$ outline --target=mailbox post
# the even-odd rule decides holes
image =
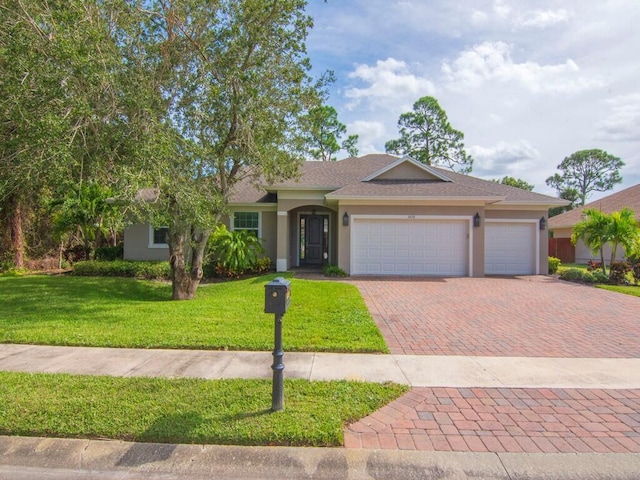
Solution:
[[[265,313],[274,313],[275,317],[273,362],[272,366],[273,374],[272,397],[272,411],[278,411],[283,410],[284,404],[283,369],[284,371],[282,340],[282,317],[289,306],[291,297],[290,282],[281,277],[279,277],[265,285]]]

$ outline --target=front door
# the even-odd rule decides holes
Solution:
[[[327,261],[328,257],[328,237],[329,217],[326,215],[302,215],[300,218],[300,263],[304,265],[321,265]]]

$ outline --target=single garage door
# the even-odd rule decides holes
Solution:
[[[527,275],[536,273],[535,263],[536,259],[536,222],[493,222],[487,220],[485,226],[485,275]]]
[[[468,275],[468,234],[469,222],[463,220],[387,219],[355,218],[352,224],[351,251],[352,259],[351,274],[406,275],[463,276]]]

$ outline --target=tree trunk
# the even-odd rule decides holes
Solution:
[[[203,265],[204,253],[209,235],[211,231],[192,231],[188,228],[169,228],[169,244],[172,286],[172,300],[188,300],[193,299],[203,275]],[[185,258],[185,248],[188,244],[190,248],[188,253],[191,258],[190,264],[188,265]]]
[[[8,202],[11,216],[10,223],[11,250],[13,254],[13,262],[16,269],[24,268],[24,238],[22,220],[22,211],[20,199],[16,196],[11,196]]]
[[[605,261],[604,256],[604,246],[601,246],[600,249],[601,266],[602,268],[603,273],[606,277],[607,274]]]

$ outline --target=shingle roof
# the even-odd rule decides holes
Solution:
[[[629,208],[635,211],[637,220],[640,221],[640,183],[621,191],[589,203],[585,205],[553,217],[549,218],[549,228],[571,228],[576,224],[582,220],[582,214],[585,209],[596,209],[606,213],[617,211],[625,207]]]
[[[328,198],[355,197],[389,197],[460,198],[485,198],[490,201],[500,201],[507,203],[553,206],[567,204],[563,200],[486,180],[456,173],[445,169],[430,167],[453,181],[450,182],[427,180],[379,180],[361,181],[399,160],[397,156],[386,154],[371,154],[360,157],[354,157],[334,162],[324,162],[314,161],[306,162],[301,166],[298,179],[287,181],[264,187],[267,191],[272,192],[283,189],[316,189],[321,188],[330,191]],[[265,191],[245,181],[237,185],[230,200],[233,203],[249,203],[257,201],[264,196]]]

